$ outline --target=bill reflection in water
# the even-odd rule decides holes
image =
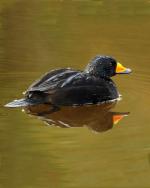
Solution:
[[[29,106],[25,107],[24,110],[27,113],[36,116],[40,119],[47,124],[51,126],[55,126],[59,127],[64,128],[86,127],[95,132],[102,132],[106,131],[110,129],[122,119],[123,117],[128,116],[129,112],[112,112],[111,110],[114,106],[116,104],[111,104],[93,105],[86,106],[70,107],[64,107],[57,111],[53,111],[51,106],[49,105],[41,104],[43,105]]]

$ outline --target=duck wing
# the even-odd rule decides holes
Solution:
[[[37,80],[30,86],[29,87],[25,93],[26,94],[33,91],[47,92],[53,90],[54,90],[60,87],[63,83],[64,82],[70,77],[73,75],[75,75],[79,72],[69,68],[63,68],[65,69],[59,69],[53,70],[47,73],[39,79]]]

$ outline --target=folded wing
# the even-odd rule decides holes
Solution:
[[[77,74],[78,72],[79,71],[75,71],[69,68],[64,68],[66,69],[59,69],[51,71],[47,73],[39,79],[34,82],[27,90],[26,93],[33,91],[46,92],[53,90],[55,90],[59,88],[66,80],[72,76]]]

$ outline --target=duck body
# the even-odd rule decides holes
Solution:
[[[98,55],[91,61],[83,71],[74,70],[70,68],[68,68],[53,70],[47,73],[38,80],[33,83],[27,90],[24,94],[25,94],[25,99],[16,100],[4,106],[9,107],[18,107],[31,105],[44,104],[50,104],[57,107],[60,106],[69,106],[89,104],[95,104],[112,101],[113,100],[117,100],[119,97],[119,93],[114,82],[112,81],[111,77],[117,74],[124,74],[129,73],[132,71],[124,67],[119,63],[117,63],[115,59],[109,56],[104,56]]]
[[[100,77],[97,77],[81,71],[77,71],[67,68],[65,69],[60,69],[52,71],[48,73],[39,80],[32,84],[27,91],[26,90],[25,97],[29,100],[40,101],[44,103],[49,103],[53,105],[59,106],[62,105],[64,106],[90,104],[95,104],[116,99],[120,96],[119,95],[116,87],[113,81],[109,78],[105,79]]]

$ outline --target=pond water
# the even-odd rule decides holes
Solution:
[[[72,0],[68,1],[62,0],[1,0],[0,5],[0,85],[1,89],[0,96],[0,144],[0,187],[43,188],[53,187],[58,188],[67,188],[132,187],[150,187],[150,117],[149,113],[150,105],[150,65],[149,61],[150,57],[150,24],[149,20],[150,14],[150,0],[136,0],[132,1],[126,0],[119,1],[97,0]],[[4,108],[3,105],[17,98],[22,98],[22,92],[36,79],[49,70],[62,67],[72,67],[76,69],[84,69],[89,60],[97,54],[105,54],[114,56],[120,62],[134,71],[131,75],[119,75],[113,78],[117,85],[119,92],[123,95],[123,99],[112,110],[112,112],[123,113],[129,112],[128,116],[121,119],[117,124],[106,127],[102,127],[102,131],[97,131],[97,126],[101,111],[98,107],[75,110],[71,113],[66,110],[64,115],[60,114],[50,118],[60,127],[52,126],[46,126],[40,119],[35,116],[30,116],[19,109],[12,109]],[[70,124],[75,128],[66,129],[58,128]],[[76,113],[76,118],[72,117],[72,113]],[[84,126],[88,120],[89,126]],[[82,119],[82,114],[85,121]]]

